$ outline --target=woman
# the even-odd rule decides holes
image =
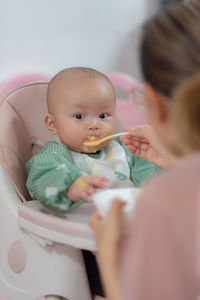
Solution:
[[[200,217],[199,213],[200,187],[200,33],[200,5],[191,2],[176,4],[165,9],[157,16],[148,22],[144,30],[141,46],[141,62],[145,83],[145,107],[153,129],[162,145],[174,156],[180,160],[167,172],[147,183],[144,187],[133,214],[133,221],[128,230],[127,234],[122,236],[122,216],[121,209],[124,204],[119,199],[114,200],[106,220],[102,221],[98,213],[91,218],[90,223],[96,237],[98,252],[98,259],[107,295],[109,300],[135,299],[140,300],[172,300],[197,299],[200,285]],[[149,151],[149,158],[154,157]],[[148,150],[142,154],[147,155]],[[169,164],[174,164],[171,160]]]

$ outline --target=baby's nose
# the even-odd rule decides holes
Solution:
[[[99,129],[99,123],[97,119],[91,119],[88,124],[88,129],[90,130],[94,130]]]

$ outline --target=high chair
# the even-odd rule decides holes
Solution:
[[[25,84],[8,93],[4,98],[0,106],[0,118],[1,122],[0,131],[0,201],[1,205],[0,216],[0,292],[10,300],[35,300],[44,295],[59,295],[51,299],[62,299],[61,296],[69,300],[91,300],[91,296],[84,264],[81,249],[96,251],[92,233],[88,225],[88,219],[95,210],[93,204],[87,202],[75,210],[64,216],[60,216],[48,211],[36,200],[32,200],[26,188],[26,176],[25,165],[28,160],[41,149],[34,141],[46,142],[57,139],[45,128],[44,117],[47,113],[46,100],[47,82],[42,81]],[[123,124],[118,121],[118,130],[123,130]]]
[[[11,92],[5,97],[0,107],[0,117],[1,121],[0,132],[0,180],[1,184],[0,195],[1,208],[0,213],[0,237],[1,241],[0,262],[0,291],[10,300],[35,300],[44,295],[59,295],[71,300],[83,299],[87,300],[91,299],[85,268],[80,249],[95,249],[92,234],[87,224],[88,217],[94,212],[91,205],[84,205],[64,218],[45,212],[43,206],[37,201],[27,201],[30,197],[25,187],[26,175],[24,167],[27,160],[39,150],[31,143],[36,139],[45,142],[55,139],[45,128],[43,119],[47,111],[46,104],[46,96],[47,82],[40,82],[22,86]]]

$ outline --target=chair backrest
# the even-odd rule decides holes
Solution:
[[[35,72],[22,72],[24,73],[19,73],[12,75],[11,75],[0,82],[0,103],[6,95],[11,91],[23,85],[31,82],[42,81],[46,81],[50,80],[50,76],[47,74]]]
[[[0,106],[0,118],[1,122],[0,131],[0,160],[2,165],[23,201],[30,199],[25,183],[26,181],[26,177],[25,164],[39,149],[32,144],[35,139],[45,143],[51,140],[57,140],[57,137],[49,132],[45,126],[44,121],[44,117],[47,113],[46,98],[47,87],[48,83],[46,82],[37,82],[35,83],[31,83],[18,88],[7,95],[4,99]]]

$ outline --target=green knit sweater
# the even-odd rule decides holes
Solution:
[[[66,197],[66,191],[73,182],[79,177],[83,175],[83,173],[74,163],[68,149],[65,145],[54,142],[49,142],[43,147],[41,151],[30,160],[27,162],[26,167],[28,177],[26,185],[33,200],[38,200],[51,210],[58,213],[67,213],[85,202],[85,200],[80,200],[79,202],[73,203],[68,199]],[[125,152],[130,170],[131,179],[134,186],[140,186],[149,178],[162,170],[145,160],[132,155],[124,145],[117,139],[116,141],[122,146]],[[103,148],[98,154],[88,154],[97,160],[104,150]]]

